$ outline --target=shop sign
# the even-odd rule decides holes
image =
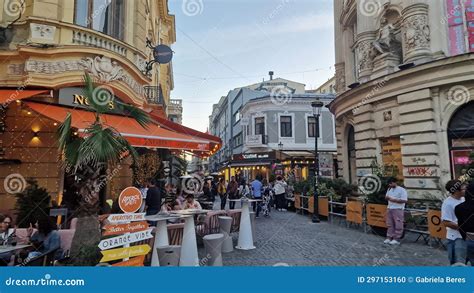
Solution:
[[[127,233],[131,233],[141,231],[148,229],[149,225],[146,221],[143,221],[139,222],[123,224],[107,225],[104,228],[105,232],[104,230],[103,236],[121,235],[122,234]]]
[[[367,218],[367,223],[368,225],[376,227],[387,228],[385,219],[387,211],[387,207],[386,205],[376,204],[368,204],[366,208]]]
[[[148,230],[131,233],[126,233],[126,234],[110,238],[101,240],[99,244],[99,249],[104,250],[114,248],[121,246],[128,245],[137,242],[153,238],[152,232],[152,228],[148,229]]]
[[[245,154],[241,154],[235,155],[233,156],[233,160],[237,161],[242,160],[252,160],[265,159],[269,159],[273,157],[271,154],[272,153],[247,153]]]
[[[250,146],[261,145],[262,143],[262,135],[248,135],[246,139],[246,145]]]
[[[77,87],[70,87],[66,88],[59,89],[59,104],[81,108],[88,109],[90,104],[89,100],[85,97],[83,92],[83,88]],[[120,101],[120,99],[114,95],[104,87],[105,88],[100,88],[97,91],[100,101],[103,101],[111,113],[121,113],[116,106],[116,101]]]
[[[150,246],[146,244],[142,245],[134,246],[129,247],[113,249],[109,250],[101,251],[101,253],[103,256],[100,262],[105,262],[135,257],[144,255],[148,254],[151,250]]]
[[[112,223],[128,222],[141,221],[145,221],[145,213],[136,213],[134,214],[112,214],[108,216],[107,220]]]
[[[136,267],[143,266],[144,260],[145,260],[145,256],[143,255],[141,256],[135,257],[129,260],[114,264],[111,266],[118,267]]]
[[[357,201],[349,201],[347,202],[346,211],[346,221],[358,224],[362,224],[363,220],[362,216],[363,210],[363,206],[361,202]]]
[[[141,193],[139,189],[135,187],[126,187],[120,194],[118,200],[120,209],[125,213],[134,213],[139,210],[141,206],[143,203],[143,199]]]
[[[429,210],[427,215],[428,219],[428,230],[430,234],[430,236],[436,238],[441,239],[445,239],[446,237],[446,229],[441,219],[441,211],[437,210]]]

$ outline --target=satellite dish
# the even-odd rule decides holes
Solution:
[[[169,63],[172,59],[173,56],[173,52],[169,46],[165,45],[159,45],[154,48],[154,54],[155,62],[159,63],[160,64],[165,64]]]

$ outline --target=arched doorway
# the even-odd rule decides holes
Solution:
[[[459,178],[465,175],[468,170],[468,168],[472,163],[472,159],[471,155],[474,151],[474,102],[471,102],[458,109],[452,117],[448,126],[448,138],[450,154],[451,168],[452,178]]]
[[[348,162],[349,178],[349,183],[357,183],[357,178],[356,157],[355,136],[354,126],[350,125],[349,124],[347,131],[347,154]]]

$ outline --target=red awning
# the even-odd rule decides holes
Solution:
[[[219,145],[223,144],[220,138],[207,133],[204,133],[193,129],[182,125],[171,121],[157,115],[152,112],[151,114],[150,112],[151,117],[159,124],[164,127],[170,130],[171,130],[188,135],[198,138],[205,139],[212,143]]]
[[[102,117],[104,123],[114,128],[129,141],[132,146],[137,147],[160,148],[206,152],[210,151],[211,147],[208,140],[203,139],[171,131],[163,128],[155,124],[148,125],[147,129],[143,128],[137,121],[130,117],[107,114],[103,114]],[[69,112],[72,116],[72,126],[80,132],[84,131],[95,119],[94,113],[92,112],[50,104],[31,102],[24,102],[28,107],[39,114],[60,123],[64,121]]]
[[[50,90],[29,90],[17,88],[13,89],[0,89],[0,104],[3,104],[13,102],[17,100],[20,100],[29,98],[37,95],[50,93]]]

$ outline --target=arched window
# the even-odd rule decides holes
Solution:
[[[117,39],[123,40],[124,36],[125,18],[125,8],[124,4],[125,0],[75,0],[75,8],[74,23],[103,33],[111,36]]]
[[[472,162],[472,157],[469,156],[474,152],[474,102],[470,102],[459,109],[452,117],[448,127],[448,138],[450,150],[451,164],[453,178],[459,178],[464,175],[466,175],[467,169]]]

